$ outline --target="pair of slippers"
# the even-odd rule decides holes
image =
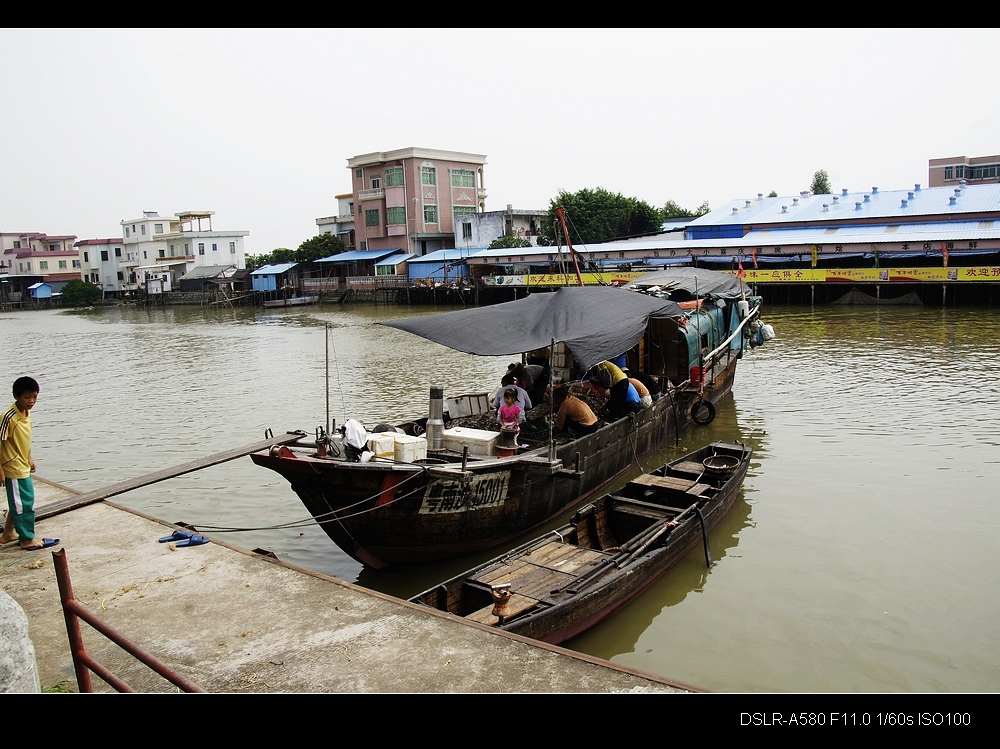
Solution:
[[[60,539],[46,538],[42,538],[42,545],[36,546],[20,547],[25,551],[36,551],[54,546],[60,543]]]
[[[209,543],[211,540],[199,534],[188,531],[180,530],[175,530],[171,535],[159,538],[159,543],[166,543],[173,542],[176,547],[189,547]]]

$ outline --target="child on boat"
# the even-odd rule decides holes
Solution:
[[[504,403],[498,410],[498,420],[501,425],[501,429],[513,429],[515,436],[515,440],[520,431],[520,423],[522,411],[520,407],[516,404],[518,393],[512,386],[503,391]]]

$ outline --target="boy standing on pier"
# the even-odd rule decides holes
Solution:
[[[19,377],[13,384],[14,403],[0,414],[0,482],[4,487],[8,505],[8,511],[0,542],[6,544],[18,539],[23,550],[35,550],[49,547],[58,543],[59,539],[36,539],[34,532],[34,495],[31,474],[37,468],[31,457],[31,426],[30,412],[37,400],[39,389],[37,381],[29,377]]]

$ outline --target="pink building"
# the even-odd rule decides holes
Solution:
[[[484,155],[419,148],[407,148],[392,151],[364,154],[347,159],[351,171],[356,241],[359,250],[399,249],[420,255],[439,250],[454,248],[456,217],[485,210],[486,195],[483,171],[487,159]]]
[[[79,256],[74,244],[77,238],[73,235],[51,235],[35,232],[12,233],[0,233],[0,273],[6,272],[9,276],[34,277],[52,285],[55,290],[59,290],[67,281],[81,278]]]
[[[969,184],[981,184],[1000,183],[1000,154],[990,156],[969,158],[964,156],[934,159],[929,159],[928,170],[928,183],[930,187],[938,187],[956,184],[964,180]]]

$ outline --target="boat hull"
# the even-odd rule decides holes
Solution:
[[[724,454],[740,462],[714,487],[691,480],[689,489],[650,489],[637,481],[630,482],[619,495],[606,495],[576,513],[569,524],[449,580],[409,600],[505,631],[558,645],[609,618],[640,595],[701,543],[735,504],[748,469],[752,449],[733,443],[714,443],[686,458]],[[508,621],[501,621],[490,604],[483,607],[485,588],[509,584],[511,593]],[[662,513],[657,521],[648,520],[653,509]],[[633,530],[622,533],[632,513]],[[643,502],[644,493],[659,496]],[[609,529],[618,526],[617,535]]]
[[[691,409],[698,399],[715,404],[731,392],[739,351],[717,362],[702,393],[680,391],[659,399],[652,407],[610,423],[593,434],[556,446],[551,461],[548,446],[512,457],[469,460],[464,464],[426,461],[410,464],[374,461],[362,463],[312,456],[285,447],[250,455],[253,461],[282,475],[329,537],[350,556],[371,568],[384,569],[393,565],[426,562],[467,554],[503,544],[546,523],[594,495],[643,457],[673,445],[680,431],[692,424]]]

